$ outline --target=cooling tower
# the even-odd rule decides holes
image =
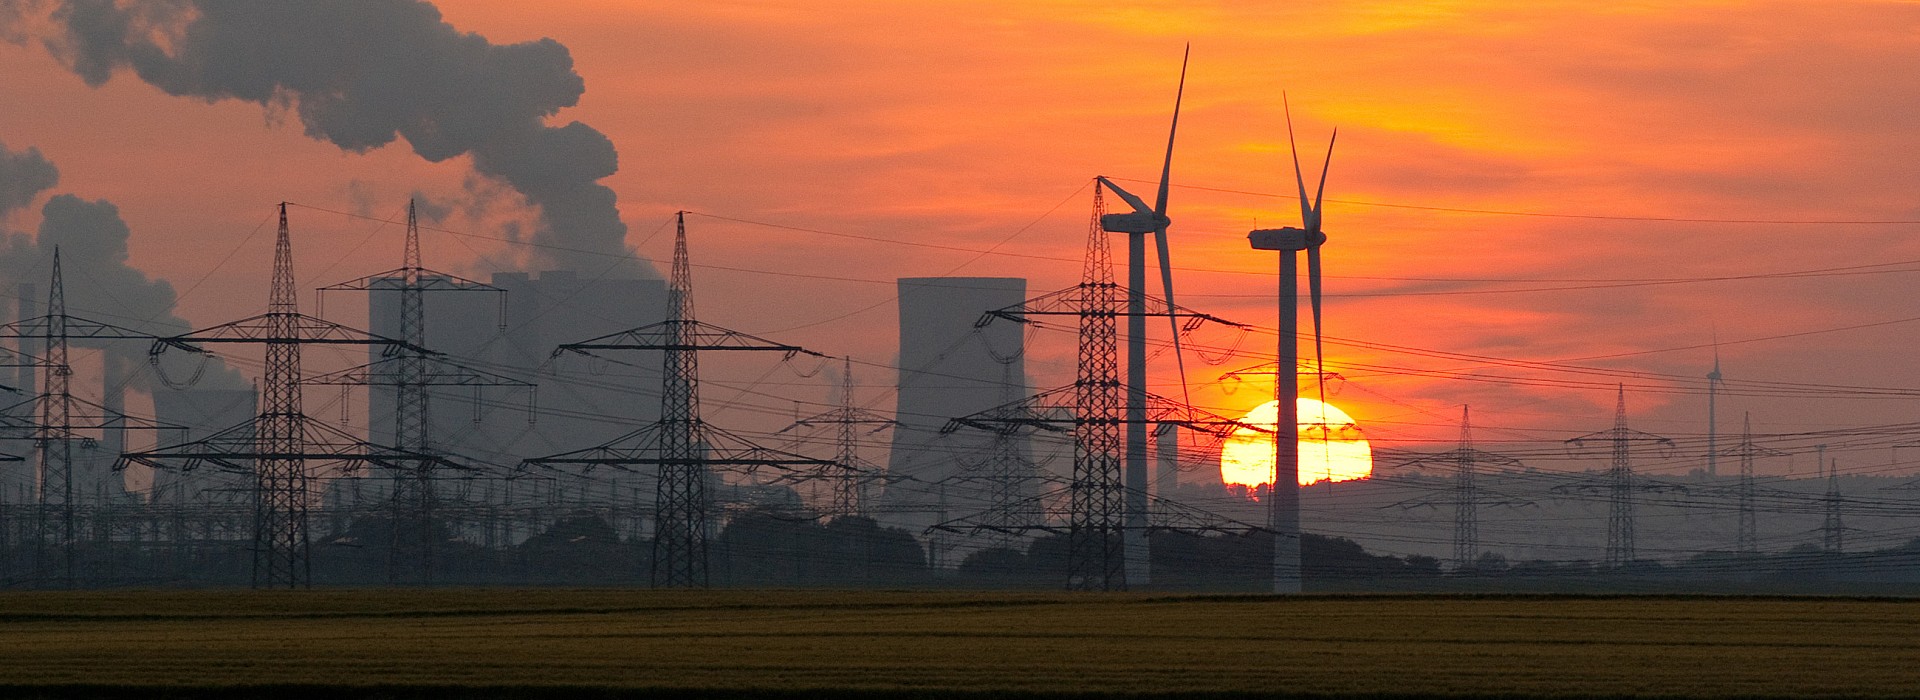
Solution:
[[[1023,326],[1003,320],[976,328],[984,313],[1024,302],[1027,282],[1020,278],[952,278],[899,278],[900,342],[896,421],[886,483],[877,514],[888,523],[918,531],[941,521],[980,514],[990,506],[991,486],[969,476],[982,476],[990,472],[991,436],[973,429],[941,436],[940,430],[950,419],[995,407],[1029,395],[1024,365]],[[1022,437],[1016,449],[1022,456],[1030,452]]]

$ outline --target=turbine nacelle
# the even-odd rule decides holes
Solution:
[[[1158,233],[1170,226],[1170,218],[1157,215],[1150,211],[1106,214],[1101,216],[1100,223],[1102,230],[1113,233],[1142,234]]]
[[[1294,227],[1285,227],[1277,229],[1262,229],[1250,231],[1248,237],[1252,248],[1259,250],[1290,251],[1301,251],[1320,246],[1326,242],[1327,237],[1323,232],[1306,230]]]

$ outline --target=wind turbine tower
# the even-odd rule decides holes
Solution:
[[[1837,459],[1827,463],[1823,456],[1822,461],[1828,477],[1827,491],[1823,500],[1825,515],[1822,531],[1824,551],[1831,554],[1838,554],[1844,552],[1844,526],[1841,513],[1842,497],[1839,490],[1837,467]],[[1820,445],[1821,452],[1824,456],[1824,445]]]
[[[1298,336],[1298,252],[1306,251],[1316,358],[1316,379],[1324,399],[1324,370],[1321,335],[1321,246],[1328,240],[1321,227],[1322,198],[1337,129],[1330,140],[1319,184],[1310,204],[1307,196],[1288,110],[1288,132],[1302,216],[1302,228],[1258,229],[1247,234],[1253,249],[1279,251],[1279,313],[1275,392],[1278,414],[1275,425],[1275,473],[1269,499],[1269,527],[1274,531],[1273,593],[1300,593],[1300,526],[1298,478],[1299,457],[1296,433],[1298,422],[1297,398],[1299,377]]]
[[[1722,385],[1722,377],[1717,349],[1716,346],[1713,369],[1706,376],[1709,382],[1709,395],[1707,437],[1707,472],[1709,477],[1717,476],[1717,395]]]
[[[1167,216],[1170,170],[1190,47],[1184,56],[1165,156],[1154,207],[1148,208],[1143,200],[1102,177],[1097,179],[1135,209],[1131,212],[1102,215],[1100,224],[1103,231],[1128,234],[1127,336],[1128,342],[1124,420],[1126,424],[1124,458],[1125,510],[1122,539],[1126,574],[1131,586],[1149,583],[1149,552],[1146,534],[1149,524],[1147,391],[1146,362],[1146,329],[1147,307],[1145,267],[1146,235],[1151,234],[1155,237],[1164,292],[1169,309],[1175,306],[1167,231],[1171,221]],[[1183,392],[1185,383],[1178,318],[1168,315]]]

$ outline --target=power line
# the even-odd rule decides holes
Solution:
[[[1639,215],[1610,215],[1470,208],[1390,203],[1373,201],[1332,199],[1326,201],[1357,206],[1482,215],[1636,222],[1735,224],[1778,225],[1893,225],[1920,224],[1920,220],[1894,219],[1749,219]],[[1271,198],[1298,200],[1298,195],[1191,185],[1173,185],[1177,188]],[[1131,182],[1147,183],[1152,181],[1130,178],[1111,178]]]

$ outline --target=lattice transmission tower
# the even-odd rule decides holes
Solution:
[[[1580,447],[1590,442],[1605,442],[1611,449],[1611,461],[1606,476],[1609,510],[1605,563],[1608,568],[1622,568],[1635,560],[1635,540],[1634,491],[1657,486],[1650,484],[1636,484],[1631,461],[1632,447],[1637,444],[1656,444],[1671,449],[1674,443],[1668,438],[1630,429],[1628,425],[1623,383],[1618,389],[1614,425],[1611,429],[1567,440],[1568,445]]]
[[[1736,541],[1736,550],[1743,555],[1752,555],[1758,552],[1757,522],[1755,502],[1755,462],[1757,457],[1768,456],[1781,456],[1787,453],[1758,446],[1754,443],[1751,427],[1751,416],[1748,412],[1743,419],[1743,428],[1740,443],[1732,451],[1739,459],[1739,478],[1736,491],[1738,518]]]
[[[660,420],[600,446],[525,461],[530,466],[591,468],[602,465],[626,470],[638,466],[657,467],[651,585],[666,588],[707,587],[710,583],[708,563],[711,495],[707,489],[715,467],[754,469],[832,466],[836,463],[765,448],[704,421],[700,415],[698,354],[703,351],[752,351],[781,353],[789,359],[798,354],[827,357],[812,351],[699,322],[694,311],[684,212],[676,213],[676,234],[668,294],[667,319],[662,322],[557,347],[554,354],[575,353],[591,356],[608,351],[662,351],[663,377]]]
[[[1479,507],[1483,505],[1484,491],[1477,482],[1478,468],[1480,464],[1493,464],[1512,469],[1524,466],[1519,460],[1474,448],[1470,418],[1470,407],[1463,405],[1459,446],[1449,457],[1454,464],[1453,493],[1455,512],[1453,542],[1454,558],[1457,568],[1471,568],[1480,556],[1479,521]]]
[[[1031,324],[1046,316],[1074,316],[1079,322],[1078,370],[1075,383],[950,421],[943,433],[966,427],[993,432],[1040,430],[1070,434],[1074,445],[1073,473],[1067,485],[1069,558],[1066,585],[1070,590],[1124,590],[1128,587],[1126,538],[1130,493],[1123,462],[1127,453],[1123,431],[1134,421],[1145,427],[1171,423],[1220,438],[1245,425],[1148,392],[1142,400],[1139,420],[1125,416],[1127,389],[1120,376],[1117,322],[1123,316],[1186,318],[1188,328],[1209,321],[1239,327],[1232,322],[1171,305],[1165,300],[1142,295],[1138,314],[1130,311],[1126,292],[1115,282],[1102,192],[1107,183],[1101,179],[1096,186],[1081,284],[983,315],[977,326],[1000,320]],[[984,529],[989,521],[1004,521],[1000,515],[990,513],[945,526]],[[1148,501],[1144,488],[1130,500]],[[1044,529],[1046,525],[1036,522],[1027,529]]]
[[[231,343],[264,345],[265,366],[260,382],[260,412],[254,419],[201,440],[124,455],[124,461],[157,468],[189,470],[209,466],[252,476],[253,509],[252,584],[254,588],[305,588],[311,585],[309,514],[317,473],[312,464],[333,464],[348,473],[368,464],[401,471],[425,462],[458,467],[443,457],[364,442],[303,413],[301,352],[304,345],[382,345],[423,353],[425,349],[299,313],[285,202],[280,207],[267,314],[156,341],[151,356],[156,364],[168,348],[206,354],[201,345]]]
[[[135,418],[71,394],[72,368],[69,362],[69,340],[154,340],[154,335],[67,314],[60,250],[55,247],[45,315],[0,326],[0,337],[41,340],[41,357],[21,359],[40,370],[40,394],[0,411],[0,423],[35,444],[38,487],[34,517],[36,578],[63,587],[73,587],[78,578],[76,549],[81,509],[73,472],[75,444],[90,445],[94,440],[81,431],[109,429],[156,429],[167,427],[153,421]]]
[[[1462,405],[1460,441],[1455,449],[1447,452],[1418,455],[1402,463],[1409,467],[1425,465],[1449,471],[1452,483],[1443,500],[1452,507],[1454,514],[1453,543],[1453,560],[1456,570],[1470,570],[1480,557],[1479,518],[1480,509],[1489,506],[1531,505],[1529,501],[1490,491],[1479,483],[1481,465],[1493,465],[1510,470],[1525,467],[1521,461],[1507,456],[1474,448],[1470,419],[1470,407]],[[1437,505],[1439,498],[1419,498],[1396,504],[1404,507]]]
[[[534,385],[501,375],[473,369],[427,351],[425,301],[427,292],[491,292],[499,295],[499,326],[505,327],[506,289],[423,267],[415,202],[410,201],[408,208],[402,267],[321,288],[319,292],[338,291],[397,292],[399,300],[400,345],[388,356],[365,365],[305,379],[308,385],[384,385],[394,387],[394,447],[425,454],[444,453],[432,442],[429,389],[433,387],[511,387],[527,391],[531,405]],[[388,582],[432,584],[436,567],[436,542],[444,538],[435,467],[439,462],[426,461],[392,471],[388,502],[391,532],[387,566]],[[529,422],[536,415],[529,405]]]
[[[809,427],[832,426],[836,432],[836,458],[833,465],[812,475],[799,477],[799,479],[823,479],[830,484],[830,501],[823,514],[831,517],[867,515],[869,506],[868,487],[872,482],[883,477],[881,467],[860,457],[859,450],[862,435],[871,435],[899,425],[892,417],[859,407],[856,401],[851,356],[843,358],[838,407],[815,415],[798,418],[780,433]]]

